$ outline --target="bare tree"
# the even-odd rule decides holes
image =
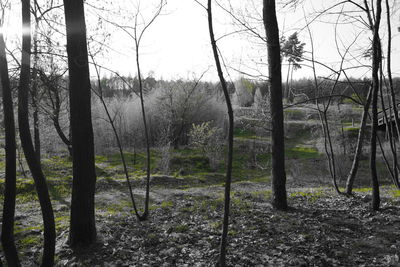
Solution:
[[[42,262],[42,266],[53,266],[54,262],[55,244],[55,224],[53,211],[47,186],[46,180],[36,154],[33,144],[30,132],[28,110],[28,98],[30,85],[31,47],[31,24],[30,19],[31,15],[30,10],[30,0],[22,0],[22,30],[23,34],[22,45],[22,54],[21,65],[20,82],[18,90],[18,113],[19,131],[22,147],[24,151],[25,157],[32,174],[35,184],[43,216],[44,230],[44,248]]]
[[[139,212],[137,208],[136,202],[134,197],[127,165],[123,151],[123,146],[115,124],[115,118],[112,118],[111,114],[103,96],[103,87],[101,81],[100,68],[95,62],[94,57],[95,56],[91,55],[92,61],[94,65],[96,73],[97,79],[98,91],[93,90],[98,97],[106,113],[108,121],[111,127],[114,134],[121,159],[125,176],[127,182],[131,200],[132,204],[135,214],[139,220],[142,220],[142,216]]]
[[[379,87],[380,87],[379,70],[382,59],[380,38],[379,33],[380,24],[381,20],[382,6],[382,0],[376,0],[375,10],[376,8],[375,20],[373,30],[372,53],[372,127],[371,140],[370,165],[372,184],[372,209],[378,210],[380,205],[380,198],[378,176],[376,166],[376,148],[377,134],[378,118],[377,114],[378,112],[377,107]]]
[[[205,6],[196,0],[195,1],[199,4],[207,11],[208,19],[208,26],[211,45],[216,66],[218,75],[224,96],[227,108],[228,114],[228,146],[227,159],[225,188],[224,195],[224,209],[222,231],[220,245],[220,249],[219,258],[217,264],[218,266],[225,267],[226,265],[226,252],[228,240],[229,214],[230,216],[230,198],[232,175],[233,149],[233,135],[234,123],[233,110],[229,94],[227,83],[224,77],[223,71],[213,27],[212,6],[212,1],[210,0],[207,1],[207,6]]]
[[[356,149],[352,164],[352,166],[347,178],[345,191],[347,195],[350,195],[352,192],[354,182],[357,172],[359,165],[360,158],[362,153],[362,148],[365,136],[367,117],[368,119],[368,111],[371,103],[372,95],[372,87],[370,86],[366,102],[364,105],[363,111],[360,128],[358,134]]]
[[[141,53],[141,45],[145,34],[150,27],[156,20],[160,16],[163,9],[166,4],[166,0],[160,0],[153,13],[149,21],[145,21],[143,14],[141,12],[140,1],[138,1],[138,5],[136,8],[136,12],[133,18],[133,25],[129,26],[121,25],[112,21],[105,19],[105,20],[126,33],[131,39],[134,43],[135,53],[135,59],[137,74],[137,79],[139,87],[139,91],[138,93],[140,100],[141,106],[142,120],[144,128],[145,141],[146,147],[146,182],[145,199],[144,210],[143,214],[138,217],[141,220],[145,220],[148,218],[149,214],[150,186],[150,177],[151,173],[150,164],[151,160],[150,145],[149,129],[147,120],[146,115],[144,99],[144,83],[141,71],[140,57]],[[124,79],[124,83],[129,84],[125,81]],[[137,94],[134,90],[133,92]]]
[[[8,266],[20,266],[20,263],[14,239],[14,225],[16,194],[16,149],[15,130],[14,111],[12,97],[12,93],[8,71],[8,65],[6,57],[6,50],[3,33],[4,32],[0,31],[0,77],[2,89],[2,96],[4,116],[6,165],[5,168],[5,183],[4,198],[3,211],[1,235],[1,241]],[[0,25],[3,26],[4,20],[4,10],[7,3],[1,3],[2,13]]]

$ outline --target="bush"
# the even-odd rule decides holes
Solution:
[[[220,128],[211,126],[210,122],[206,122],[197,125],[193,124],[189,135],[190,137],[190,144],[194,147],[202,151],[203,154],[208,157],[210,162],[210,166],[213,170],[217,168],[220,160],[223,147],[222,131]]]

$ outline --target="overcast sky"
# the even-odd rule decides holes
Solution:
[[[216,74],[209,41],[207,19],[205,10],[193,0],[169,0],[164,8],[162,16],[158,17],[144,35],[141,50],[141,63],[144,75],[153,72],[156,78],[172,79],[179,78],[190,78],[201,75],[204,71],[208,70],[206,79],[216,80]],[[344,20],[345,16],[338,16],[336,12],[341,11],[342,6],[331,10],[333,14],[321,16],[310,24],[310,30],[313,35],[315,59],[326,64],[336,70],[343,54],[348,48],[352,44],[346,55],[345,68],[350,68],[364,64],[371,64],[368,60],[362,59],[361,55],[370,46],[371,33],[360,27],[360,24]],[[229,35],[217,41],[229,73],[228,79],[235,79],[240,76],[242,72],[261,77],[268,75],[264,64],[267,60],[265,44],[248,33],[228,34],[243,29],[234,23],[234,19],[219,7],[215,5],[214,10],[215,31],[217,36]],[[287,36],[295,31],[299,32],[300,39],[305,43],[306,57],[310,58],[311,45],[308,29],[304,26],[313,19],[319,11],[325,9],[338,1],[305,0],[302,5],[292,8],[278,6],[278,18],[281,35]],[[103,56],[97,60],[107,67],[126,75],[136,75],[133,40],[125,33],[114,26],[105,24],[103,31],[111,33],[105,45],[110,48],[105,51]],[[110,20],[123,25],[132,25],[132,15],[135,9],[134,0],[118,1],[105,1],[91,0],[96,6],[101,4],[111,10],[110,14],[90,8],[86,8],[88,35],[91,35],[98,24],[96,14],[102,14]],[[239,17],[244,16],[255,30],[264,36],[264,31],[261,23],[261,0],[232,0],[236,5],[235,14]],[[397,29],[400,25],[398,11],[392,18],[393,30],[393,70],[394,76],[400,76],[400,38]],[[141,5],[142,14],[145,21],[149,21],[159,0],[142,0]],[[11,32],[18,32],[19,27],[18,15],[14,14],[9,21],[8,43],[10,44]],[[350,76],[360,77],[369,76],[368,68],[358,68],[348,71]],[[311,68],[305,66],[293,74],[296,78],[312,76]],[[328,75],[332,72],[317,64],[317,75]],[[346,5],[343,10],[356,11],[352,6]],[[228,7],[227,0],[221,0],[222,5]],[[286,71],[285,60],[282,72],[286,77]],[[350,13],[354,16],[364,16],[360,13]],[[382,31],[381,36],[386,37],[386,33]],[[335,27],[337,20],[342,23]],[[15,10],[18,14],[18,7],[14,5]],[[382,23],[387,24],[384,19]]]

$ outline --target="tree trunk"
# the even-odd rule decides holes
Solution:
[[[33,109],[34,109],[33,113],[33,117],[34,135],[34,147],[36,156],[40,165],[41,162],[41,147],[40,132],[39,127],[40,129],[39,114],[38,107],[36,102],[37,100],[38,99],[34,100]]]
[[[289,91],[290,91],[289,85],[290,71],[291,67],[291,63],[292,62],[288,61],[289,65],[288,63],[288,69],[286,81],[286,89],[284,95],[283,93],[283,98],[284,98],[288,99],[289,97],[289,93],[290,95]]]
[[[146,182],[145,201],[145,205],[143,214],[138,218],[142,221],[147,220],[149,213],[149,201],[150,195],[149,197],[150,185],[150,165],[151,161],[150,144],[148,126],[146,118],[146,115],[144,103],[143,81],[142,81],[140,64],[139,57],[139,44],[136,39],[136,61],[138,76],[139,88],[139,92],[141,107],[142,119],[144,127],[145,136],[146,150]]]
[[[33,112],[33,116],[34,138],[34,146],[37,159],[41,164],[41,151],[40,130],[39,114],[38,79],[38,73],[37,66],[39,58],[38,57],[38,42],[37,38],[38,34],[38,21],[36,20],[33,39],[33,52],[34,58],[32,75],[31,97]],[[36,6],[35,9],[36,11]]]
[[[59,116],[57,115],[53,117],[53,124],[56,130],[56,131],[60,138],[67,147],[69,154],[70,157],[72,157],[72,145],[70,141],[66,136],[61,128],[60,124],[59,123]]]
[[[279,31],[276,15],[275,0],[263,0],[263,19],[267,37],[268,57],[268,62],[270,89],[270,102],[272,130],[271,134],[272,142],[272,188],[273,192],[272,203],[273,207],[280,210],[285,210],[288,208],[287,203],[285,166],[284,143],[283,105],[282,102],[282,87],[281,64],[280,52]]]
[[[378,119],[377,112],[378,93],[380,85],[379,74],[379,69],[381,62],[381,51],[380,42],[379,31],[381,16],[381,4],[382,0],[376,0],[376,18],[374,26],[373,35],[373,41],[372,46],[373,50],[372,61],[372,85],[373,89],[372,104],[372,122],[371,145],[370,165],[372,184],[372,210],[379,210],[380,202],[379,185],[377,172],[376,165],[376,155],[377,135]]]
[[[91,117],[91,89],[89,73],[88,57],[84,9],[83,0],[64,0],[67,40],[67,46],[69,73],[70,115],[71,134],[73,161],[73,179],[71,203],[70,234],[70,244],[72,247],[89,245],[96,240],[95,212],[94,200],[96,179],[94,156],[94,148],[93,131]]]
[[[20,266],[18,255],[14,239],[14,221],[15,213],[16,191],[16,151],[15,128],[14,113],[12,97],[12,92],[8,72],[8,68],[5,49],[5,44],[3,35],[0,31],[0,77],[2,88],[2,94],[4,118],[5,138],[5,155],[6,159],[5,174],[5,182],[4,199],[2,224],[1,241],[8,266]]]
[[[365,103],[362,116],[360,128],[358,135],[357,144],[355,153],[351,169],[347,178],[346,187],[346,194],[348,195],[352,194],[352,191],[354,183],[355,178],[358,170],[359,162],[361,157],[363,144],[365,135],[366,127],[366,123],[368,116],[368,111],[371,103],[372,93],[372,87],[370,87],[369,90],[366,103]]]
[[[226,252],[228,232],[229,221],[230,207],[230,197],[232,174],[233,148],[233,132],[234,124],[233,111],[228,89],[226,81],[223,73],[222,68],[219,57],[218,50],[214,34],[213,26],[212,13],[211,0],[208,0],[207,13],[208,11],[208,18],[209,32],[211,44],[219,78],[224,95],[227,107],[229,124],[228,127],[228,149],[226,175],[225,189],[224,198],[224,210],[222,232],[220,246],[220,251],[218,264],[222,267],[226,267]]]
[[[18,90],[18,114],[19,130],[22,148],[23,148],[26,160],[31,171],[35,184],[43,216],[44,230],[44,249],[42,262],[42,266],[53,266],[54,262],[55,242],[55,227],[54,216],[46,181],[39,162],[36,156],[31,136],[29,124],[28,105],[28,100],[30,81],[30,55],[31,44],[30,23],[30,0],[22,0],[22,7],[23,32],[22,47],[22,54],[21,65],[20,82]]]

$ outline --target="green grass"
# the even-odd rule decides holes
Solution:
[[[400,190],[396,189],[394,189],[390,191],[390,193],[392,196],[392,197],[396,198],[400,198]]]
[[[248,129],[235,128],[234,131],[234,137],[246,139],[252,139],[259,138],[255,135],[257,134],[253,131]]]
[[[161,204],[161,208],[169,208],[173,207],[174,203],[171,201],[163,201]]]
[[[367,193],[371,192],[371,188],[363,187],[365,188],[355,188],[354,187],[353,192],[365,193]]]
[[[307,159],[318,158],[321,156],[317,150],[313,147],[305,147],[297,146],[299,147],[295,147],[287,149],[286,148],[285,154],[286,152],[286,158],[289,159]]]
[[[293,192],[289,194],[289,198],[296,198],[301,197],[299,198],[304,198],[308,201],[312,203],[316,202],[318,200],[322,197],[324,196],[324,192],[321,190],[315,190],[317,191],[309,192],[303,192],[301,191],[297,192]]]

